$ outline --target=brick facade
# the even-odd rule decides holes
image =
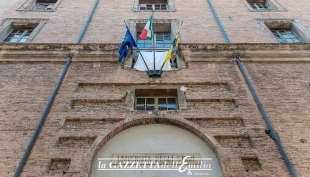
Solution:
[[[70,66],[50,111],[23,170],[20,176],[89,176],[93,159],[99,149],[116,134],[128,128],[145,124],[167,124],[180,127],[193,133],[207,143],[217,156],[224,175],[228,177],[263,177],[270,176],[289,177],[290,173],[274,140],[267,134],[269,130],[247,85],[234,58],[239,56],[250,79],[272,123],[276,130],[293,165],[300,177],[308,177],[310,173],[310,123],[308,119],[310,115],[310,73],[309,44],[278,44],[271,40],[255,19],[298,19],[305,30],[305,36],[309,35],[310,26],[309,13],[310,4],[305,1],[295,1],[275,0],[284,8],[278,11],[268,11],[262,12],[250,11],[244,0],[229,1],[225,0],[211,1],[230,39],[233,44],[224,44],[225,40],[215,20],[206,0],[196,0],[190,3],[179,0],[172,1],[174,9],[168,12],[155,12],[155,19],[183,20],[183,27],[180,35],[181,41],[178,57],[185,63],[182,69],[165,72],[161,78],[149,78],[146,73],[129,69],[122,63],[117,63],[117,50],[125,32],[124,19],[128,22],[141,19],[148,19],[150,12],[133,10],[134,6],[133,1],[110,0],[100,1],[85,35],[80,45],[75,44],[82,30],[95,1],[74,1],[62,0],[54,11],[47,12],[18,10],[27,0],[11,0],[0,4],[0,21],[23,18],[28,19],[37,18],[48,19],[29,44],[0,44],[0,170],[0,176],[13,176],[64,67],[67,57],[72,56],[73,60]],[[140,111],[134,110],[135,89],[177,89],[179,111]]]

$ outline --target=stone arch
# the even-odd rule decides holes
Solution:
[[[127,129],[137,126],[141,125],[156,124],[164,124],[178,127],[188,131],[194,134],[208,145],[215,154],[219,162],[220,168],[224,176],[226,176],[225,167],[223,160],[223,153],[220,144],[212,136],[207,133],[204,133],[202,127],[185,119],[174,116],[162,115],[142,115],[123,120],[115,124],[107,131],[97,137],[97,138],[90,148],[90,150],[85,157],[85,167],[87,170],[88,176],[90,176],[94,159],[101,148],[110,140],[119,133]]]

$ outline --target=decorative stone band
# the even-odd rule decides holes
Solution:
[[[241,57],[242,61],[260,62],[261,61],[279,61],[310,62],[310,43],[300,44],[281,44],[277,43],[263,44],[240,43],[240,44],[192,44],[181,43],[179,46],[182,57],[187,62],[191,61],[194,62],[209,62],[218,61],[235,62],[235,57]],[[43,62],[58,61],[67,61],[68,56],[72,56],[73,62],[88,61],[98,61],[117,62],[119,44],[55,44],[57,43],[49,44],[0,44],[0,61],[10,61],[15,62],[24,61],[39,61]]]
[[[213,62],[217,61],[222,62],[235,62],[236,57],[240,57],[243,61],[260,62],[264,61],[265,62],[286,62],[284,61],[292,62],[309,62],[310,47],[310,43],[298,44],[285,44],[275,43],[263,44],[249,43],[227,44],[207,44],[183,43],[179,45],[182,56],[186,62]]]
[[[13,61],[11,62],[18,61],[16,62],[23,61],[38,61],[42,62],[59,61],[66,61],[69,56],[72,56],[72,61],[100,61],[117,62],[118,54],[118,50],[119,44],[59,44],[55,43],[51,44],[38,44],[32,43],[34,44],[0,44],[0,61]]]

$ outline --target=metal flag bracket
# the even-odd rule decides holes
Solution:
[[[163,73],[163,70],[149,70],[145,72],[147,73],[149,77],[161,77]]]

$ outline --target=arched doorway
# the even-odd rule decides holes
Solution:
[[[168,177],[203,176],[222,177],[223,175],[217,158],[215,154],[205,142],[192,133],[183,129],[174,126],[159,124],[151,124],[147,125],[141,125],[130,128],[121,132],[108,141],[98,152],[94,159],[92,167],[91,177]],[[184,163],[189,163],[190,166],[186,165],[180,166]],[[125,164],[129,161],[130,163]]]

